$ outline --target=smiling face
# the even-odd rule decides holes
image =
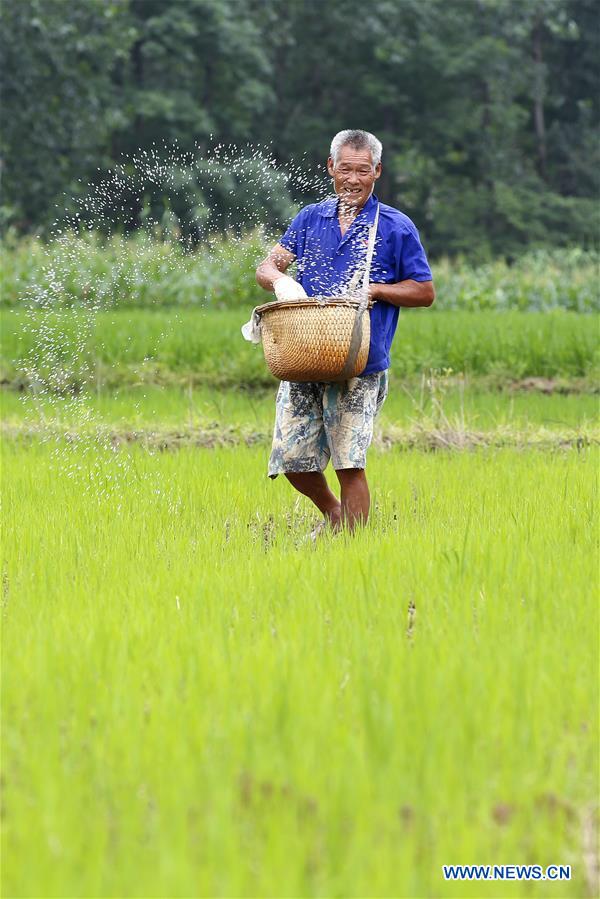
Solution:
[[[345,145],[340,148],[335,166],[331,157],[327,161],[328,174],[334,179],[334,190],[344,205],[358,209],[364,205],[373,191],[374,184],[381,174],[381,162],[374,167],[369,149],[359,150],[350,145]]]

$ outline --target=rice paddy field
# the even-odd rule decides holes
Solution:
[[[2,895],[14,897],[376,896],[387,897],[595,897],[598,893],[598,471],[597,316],[565,308],[552,311],[462,311],[402,314],[388,396],[367,465],[372,494],[372,518],[363,532],[308,539],[318,516],[286,482],[265,477],[276,385],[266,373],[259,349],[243,344],[238,329],[250,310],[139,309],[34,311],[16,306],[3,313],[2,780]],[[447,881],[444,864],[571,865],[569,881]]]

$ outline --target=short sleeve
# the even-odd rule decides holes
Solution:
[[[432,275],[424,249],[420,241],[419,234],[416,228],[413,226],[401,232],[397,246],[396,267],[397,281],[409,279],[422,282],[432,280]]]
[[[306,228],[305,215],[305,210],[302,210],[296,215],[279,241],[279,244],[298,258],[302,256]]]

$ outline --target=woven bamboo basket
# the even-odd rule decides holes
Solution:
[[[338,296],[274,302],[257,307],[256,313],[260,316],[263,348],[266,362],[273,375],[281,380],[302,382],[347,380],[360,374],[366,366],[370,341],[370,317],[367,310],[371,308],[371,302],[367,307],[348,297]]]

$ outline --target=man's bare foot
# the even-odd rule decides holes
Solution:
[[[313,542],[316,542],[319,537],[324,535],[329,530],[334,533],[338,532],[341,528],[342,523],[341,512],[341,508],[326,514],[325,518],[316,525],[311,532],[310,537]]]
[[[332,531],[336,532],[342,527],[342,508],[340,503],[338,503],[337,507],[326,513],[323,525],[331,527]]]

